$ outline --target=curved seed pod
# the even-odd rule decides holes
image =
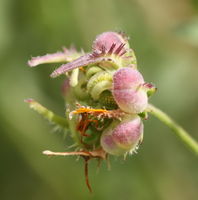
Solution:
[[[135,150],[138,145],[142,140],[143,136],[143,124],[139,116],[135,115],[131,115],[133,116],[128,116],[124,118],[121,122],[119,121],[114,122],[102,133],[101,140],[100,140],[102,148],[108,153],[114,155],[123,155],[129,152],[131,153]]]
[[[100,94],[104,91],[109,90],[112,86],[112,82],[108,80],[104,80],[102,81],[96,85],[95,85],[91,91],[91,95],[94,100],[98,100],[100,96]]]
[[[111,89],[112,85],[112,75],[110,73],[103,71],[99,71],[99,72],[92,76],[89,80],[87,84],[87,90],[91,95],[94,100],[97,100],[102,92],[106,90]]]
[[[104,70],[97,66],[89,66],[91,67],[87,67],[86,74],[86,78],[89,79],[95,74],[98,72]]]
[[[143,112],[146,108],[148,104],[148,98],[147,94],[148,88],[146,84],[145,85],[144,80],[140,72],[132,68],[126,67],[116,71],[113,77],[113,86],[112,93],[116,102],[120,108],[122,110],[126,112],[127,113],[139,113]]]

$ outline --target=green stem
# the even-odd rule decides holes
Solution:
[[[147,109],[147,112],[151,112],[150,113],[161,121],[169,127],[182,141],[185,145],[189,147],[197,156],[198,154],[198,144],[190,135],[187,131],[186,131],[172,119],[165,113],[159,109],[152,105],[149,105]]]
[[[69,128],[68,127],[68,124],[66,118],[64,118],[60,116],[57,115],[50,110],[46,108],[34,100],[32,99],[26,99],[25,102],[26,102],[30,105],[30,109],[31,108],[41,115],[45,118],[50,122],[53,124],[57,125],[65,129]]]

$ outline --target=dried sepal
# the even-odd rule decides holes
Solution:
[[[89,107],[81,106],[78,104],[76,110],[72,111],[69,115],[70,119],[72,119],[74,115],[77,115],[76,122],[76,128],[75,128],[80,137],[80,143],[84,148],[88,149],[99,148],[100,146],[100,136],[102,132],[108,125],[112,120],[117,119],[119,120],[125,114],[120,110],[114,110],[98,109]]]
[[[92,190],[91,186],[89,182],[88,169],[88,162],[89,160],[94,158],[98,159],[99,164],[101,160],[106,160],[107,158],[107,153],[102,149],[96,149],[98,150],[90,151],[81,151],[65,152],[54,152],[47,150],[43,151],[43,154],[49,156],[80,156],[84,159],[85,163],[84,164],[84,168],[85,178],[86,184],[90,192],[92,192]]]
[[[104,159],[105,161],[107,154],[103,149],[96,149],[98,150],[90,151],[86,151],[80,150],[82,151],[65,152],[53,152],[49,150],[47,150],[43,151],[43,154],[49,156],[83,156],[93,158],[97,158]]]
[[[125,113],[122,111],[118,109],[116,110],[97,109],[89,107],[81,106],[80,104],[76,104],[77,108],[77,109],[71,112],[70,112],[69,116],[70,120],[73,116],[73,115],[78,114],[83,114],[85,113],[89,115],[90,116],[95,117],[100,120],[101,119],[107,118],[112,119],[110,118],[117,119],[121,119]]]

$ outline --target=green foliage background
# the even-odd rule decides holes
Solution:
[[[139,150],[138,154],[128,157],[126,161],[121,158],[111,160],[111,170],[109,171],[103,162],[98,174],[96,169],[97,163],[93,161],[90,166],[90,180],[93,187],[94,193],[90,195],[84,182],[83,165],[82,159],[77,162],[74,157],[62,158],[48,158],[40,153],[44,150],[49,149],[55,151],[65,151],[69,138],[64,138],[62,132],[54,133],[50,125],[28,107],[22,100],[31,97],[64,116],[64,104],[60,92],[60,88],[63,78],[52,79],[48,76],[57,65],[45,65],[32,69],[27,66],[27,61],[30,57],[54,52],[73,43],[79,50],[82,46],[86,51],[90,50],[91,44],[96,35],[102,32],[110,30],[123,30],[131,37],[130,43],[135,50],[137,56],[139,68],[144,75],[146,81],[155,83],[159,90],[150,101],[167,112],[188,130],[197,141],[198,139],[198,81],[197,77],[198,73],[197,63],[198,51],[198,4],[196,0],[100,0],[36,0],[32,1],[22,0],[0,0],[0,63],[1,67],[0,80],[0,148],[1,155],[0,166],[0,200],[39,200],[43,199],[54,200],[86,199],[143,200],[196,200],[198,195],[198,158],[193,154],[173,135],[171,131],[157,120],[151,117],[145,124],[145,135],[143,144]]]

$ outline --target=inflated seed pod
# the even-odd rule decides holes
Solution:
[[[124,47],[125,50],[129,48],[128,39],[125,35],[117,32],[104,32],[96,37],[95,41],[93,43],[92,48],[96,50],[102,50],[104,47],[106,50],[110,50],[111,49],[113,44],[115,45],[114,49],[115,51],[116,47],[118,48],[120,45],[125,44]]]
[[[126,68],[122,68],[116,71],[113,76],[113,82],[112,93],[116,102],[120,108],[122,110],[127,113],[133,113],[137,114],[143,112],[146,108],[148,104],[148,98],[147,93],[150,88],[148,88],[148,84],[145,83],[143,77],[139,71],[135,69],[127,67]]]
[[[102,133],[100,143],[103,149],[108,153],[112,155],[123,155],[129,152],[132,153],[136,148],[138,144],[142,141],[143,137],[143,124],[140,117],[137,115],[131,115],[126,117],[121,121],[115,121]]]
[[[111,65],[116,65],[112,68],[120,68],[124,66],[124,67],[130,65],[134,67],[134,68],[138,67],[136,65],[137,63],[135,54],[133,50],[131,49],[128,41],[129,39],[124,33],[114,32],[104,32],[96,37],[95,41],[93,43],[92,48],[97,58],[100,55],[105,55],[110,58],[108,60],[113,62],[108,63],[103,62],[103,66],[110,66],[108,65],[111,63]]]

